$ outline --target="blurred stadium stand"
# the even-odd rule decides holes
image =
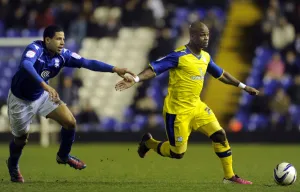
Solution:
[[[66,48],[79,52],[82,56],[93,59],[97,59],[121,67],[127,67],[137,72],[145,68],[148,62],[163,56],[178,46],[188,42],[188,23],[199,19],[204,21],[209,26],[211,34],[211,39],[208,51],[214,54],[226,20],[226,11],[229,1],[193,1],[185,2],[176,0],[172,1],[154,0],[145,1],[135,0],[124,1],[120,0],[102,1],[81,0],[73,1],[13,1],[1,0],[0,5],[0,36],[6,39],[27,38],[41,38],[44,27],[50,24],[60,24],[66,32]],[[160,129],[164,128],[161,112],[168,81],[168,74],[164,74],[152,80],[121,93],[114,91],[114,84],[120,79],[113,74],[91,72],[83,69],[75,70],[65,68],[58,79],[49,82],[58,89],[61,97],[70,107],[77,119],[80,131],[138,131],[146,127]],[[8,131],[7,113],[6,100],[11,78],[18,66],[18,62],[22,53],[24,46],[13,45],[9,43],[5,44],[0,39],[0,102],[1,112],[0,119],[1,125],[7,125],[0,128],[1,131]]]
[[[251,69],[246,81],[247,84],[259,88],[261,92],[260,96],[255,98],[243,93],[240,99],[239,107],[234,117],[230,123],[230,129],[237,132],[242,130],[251,131],[276,130],[283,131],[299,130],[300,126],[300,107],[299,103],[300,73],[299,53],[300,27],[299,23],[300,19],[300,1],[285,1],[272,0],[268,1],[256,1],[261,9],[263,16],[257,24],[251,28],[249,34],[252,42],[248,42],[251,48],[249,51],[254,52],[254,56],[251,53],[252,61]]]

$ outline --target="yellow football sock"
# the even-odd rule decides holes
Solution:
[[[152,138],[150,139],[145,143],[148,148],[152,149],[160,155],[162,156],[169,157],[170,157],[170,145],[169,141],[163,141],[165,142],[155,140],[155,139]]]
[[[155,151],[157,151],[157,148],[159,144],[161,141],[158,141],[152,138],[148,140],[145,142],[145,143],[147,147],[154,150]]]
[[[162,156],[167,157],[171,157],[170,152],[170,145],[169,141],[164,141],[166,142],[160,142],[159,144],[156,152]]]
[[[223,143],[213,143],[214,150],[217,155],[220,159],[222,164],[225,178],[228,179],[234,176],[235,175],[233,171],[232,164],[232,156],[230,147],[227,138],[226,141]]]

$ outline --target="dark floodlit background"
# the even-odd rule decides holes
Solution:
[[[189,40],[188,29],[189,23],[200,19],[210,28],[210,43],[207,49],[216,63],[245,83],[260,90],[260,96],[253,97],[237,88],[224,85],[208,75],[201,99],[209,105],[217,116],[224,129],[234,138],[239,135],[249,140],[260,138],[273,140],[282,139],[274,136],[281,134],[283,138],[288,133],[298,134],[300,123],[300,3],[296,1],[281,1],[273,0],[257,1],[193,0],[83,0],[61,1],[21,0],[0,0],[0,132],[5,135],[10,131],[7,115],[6,101],[11,79],[19,64],[20,57],[25,46],[33,40],[40,39],[44,28],[51,24],[58,24],[64,28],[66,39],[66,48],[79,53],[83,57],[100,60],[116,66],[128,68],[137,73],[144,69],[148,63],[167,54],[178,46],[186,44]],[[118,140],[121,133],[127,133],[128,138],[145,131],[160,132],[164,137],[164,122],[161,114],[168,83],[168,72],[149,81],[141,83],[121,93],[114,90],[114,84],[121,79],[114,74],[93,72],[83,69],[65,68],[58,77],[50,81],[51,85],[58,90],[61,99],[65,101],[76,117],[78,125],[77,131],[85,135],[85,140]],[[40,133],[46,146],[48,136],[60,130],[56,123],[37,117],[32,124],[32,133]],[[270,131],[270,134],[261,134]],[[250,139],[246,136],[252,135]]]
[[[299,181],[285,189],[276,185],[273,179],[273,170],[280,162],[289,162],[299,169],[300,97],[300,0],[69,0],[0,0],[0,191],[52,191],[114,191],[126,192],[131,191],[186,191],[237,191],[299,191]],[[219,158],[215,154],[209,139],[199,133],[195,133],[190,136],[187,152],[181,160],[160,157],[152,151],[142,160],[137,154],[137,146],[144,132],[151,132],[156,139],[165,141],[164,122],[162,115],[162,108],[168,85],[168,73],[162,74],[151,80],[140,83],[123,92],[116,92],[113,87],[121,79],[116,74],[91,72],[85,69],[64,68],[58,76],[50,81],[50,85],[58,91],[62,100],[67,103],[77,120],[76,137],[71,153],[86,163],[88,167],[82,171],[75,171],[67,166],[57,165],[55,159],[60,140],[60,128],[58,124],[45,118],[37,117],[32,121],[28,145],[24,149],[20,162],[20,169],[25,179],[25,185],[12,185],[5,162],[9,155],[9,143],[12,138],[8,121],[6,101],[12,77],[17,69],[23,49],[33,41],[42,38],[43,29],[50,24],[58,24],[64,28],[66,39],[65,47],[89,59],[96,59],[120,67],[125,67],[137,73],[147,67],[149,62],[164,56],[179,46],[184,45],[189,41],[188,27],[190,23],[199,19],[206,24],[210,31],[210,41],[207,50],[217,64],[246,84],[260,90],[260,95],[254,98],[238,88],[226,85],[207,75],[201,98],[214,112],[227,134],[232,150],[234,172],[243,178],[254,182],[253,186],[227,185],[222,184],[223,173]]]

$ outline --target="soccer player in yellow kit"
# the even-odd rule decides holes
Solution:
[[[160,155],[166,157],[178,159],[182,159],[187,149],[187,143],[191,131],[199,131],[206,135],[212,140],[215,153],[220,159],[223,167],[224,175],[223,183],[253,184],[252,182],[242,179],[235,174],[232,167],[232,156],[231,149],[224,130],[220,125],[212,110],[200,99],[200,95],[203,85],[205,73],[207,72],[219,80],[224,83],[242,88],[245,91],[252,95],[258,95],[259,91],[254,88],[245,85],[218,66],[214,62],[208,53],[202,49],[208,47],[209,35],[209,31],[206,25],[198,21],[191,24],[189,30],[190,36],[190,40],[188,44],[178,48],[166,56],[150,63],[150,66],[140,73],[138,76],[130,78],[130,80],[122,80],[116,84],[116,90],[121,91],[131,87],[137,82],[150,79],[168,70],[170,71],[169,78],[168,93],[164,102],[163,114],[165,122],[165,128],[167,133],[168,141],[158,141],[154,139],[150,133],[146,133],[139,144],[138,153],[142,159],[151,148]]]

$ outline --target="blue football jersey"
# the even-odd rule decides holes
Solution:
[[[41,96],[44,91],[38,82],[33,78],[31,74],[22,67],[22,63],[26,60],[30,61],[36,71],[47,84],[48,80],[56,76],[60,71],[64,67],[71,67],[80,68],[82,64],[81,60],[81,56],[67,49],[63,49],[60,54],[56,54],[51,56],[47,50],[43,41],[35,41],[28,45],[22,55],[19,67],[12,79],[11,86],[11,90],[14,95],[19,98],[25,100],[33,101],[37,99]]]

